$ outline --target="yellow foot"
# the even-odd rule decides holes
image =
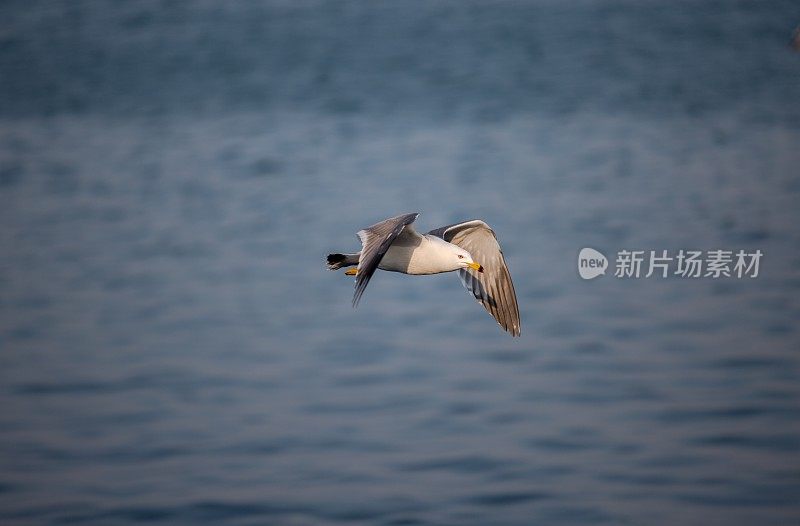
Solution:
[[[352,276],[357,275],[357,269],[350,269],[345,272],[345,275]]]

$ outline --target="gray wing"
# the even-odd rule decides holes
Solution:
[[[416,220],[418,213],[409,213],[387,219],[360,231],[357,234],[362,244],[362,249],[357,270],[355,289],[353,300],[353,307],[357,305],[367,285],[388,249],[405,228]]]
[[[494,232],[486,223],[480,220],[472,220],[443,227],[430,231],[429,235],[437,236],[466,250],[472,255],[473,259],[484,267],[483,274],[468,268],[459,270],[459,276],[463,284],[506,331],[513,336],[521,335],[519,309],[513,284],[501,249]]]

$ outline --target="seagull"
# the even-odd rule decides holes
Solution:
[[[512,280],[501,249],[494,232],[484,221],[476,219],[441,227],[421,235],[412,226],[419,213],[409,213],[387,219],[359,231],[357,235],[362,245],[361,252],[348,254],[335,253],[327,255],[327,265],[330,270],[336,270],[346,267],[357,266],[346,271],[345,275],[356,276],[353,307],[357,306],[369,281],[377,269],[414,275],[423,275],[457,271],[463,285],[494,318],[502,328],[513,336],[520,336],[520,314]]]

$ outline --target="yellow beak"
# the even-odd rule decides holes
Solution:
[[[482,273],[484,270],[483,266],[475,262],[469,264],[469,267],[472,269]]]

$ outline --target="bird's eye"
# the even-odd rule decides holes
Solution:
[[[464,257],[464,256],[459,254],[458,257],[459,259],[463,259]]]

